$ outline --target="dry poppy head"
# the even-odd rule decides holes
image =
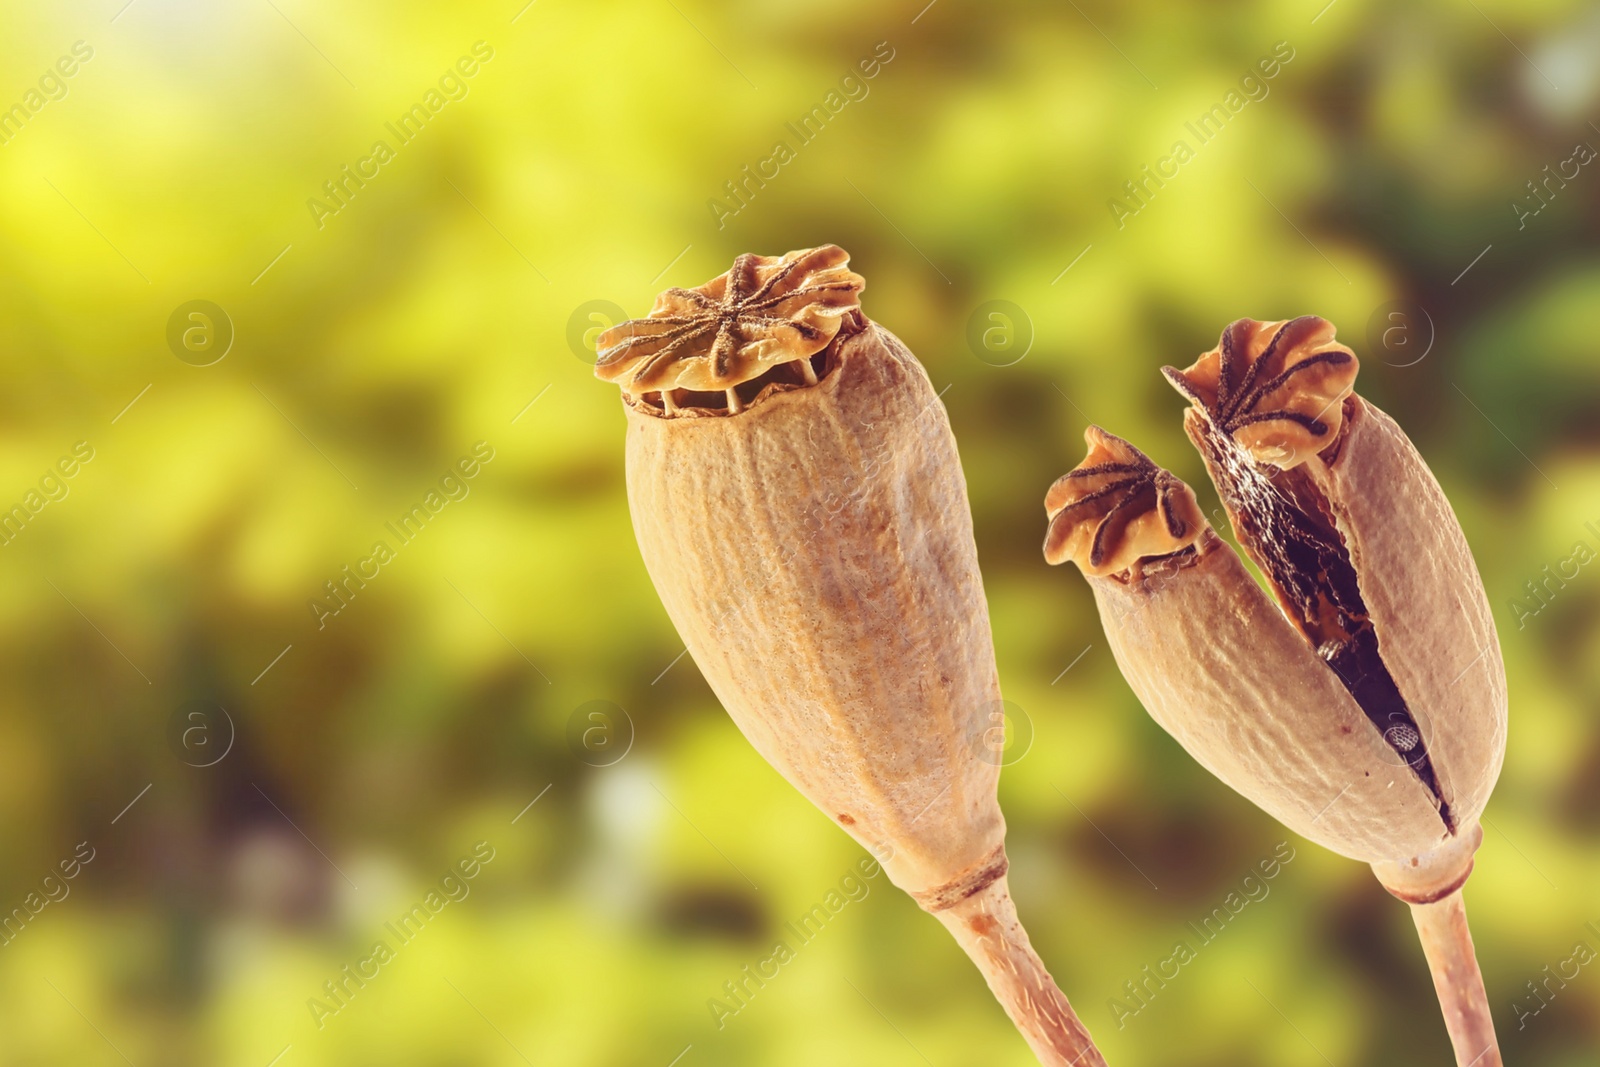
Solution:
[[[1175,481],[1125,443],[1091,430],[1089,459],[1050,489],[1046,557],[1052,564],[1071,558],[1085,572],[1119,668],[1151,715],[1208,770],[1298,833],[1367,863],[1388,890],[1411,905],[1461,1067],[1493,1067],[1501,1062],[1460,895],[1483,835],[1478,823],[1504,759],[1507,722],[1506,684],[1492,614],[1465,536],[1434,476],[1398,424],[1353,391],[1358,363],[1325,319],[1309,316],[1278,323],[1239,319],[1189,369],[1163,371],[1192,404],[1183,422],[1215,485],[1240,546],[1255,561],[1271,592],[1261,589],[1237,554],[1203,523],[1191,535]]]
[[[1219,345],[1182,372],[1165,367],[1168,379],[1192,402],[1183,422],[1213,481],[1242,548],[1257,563],[1284,616],[1365,713],[1386,747],[1430,794],[1444,838],[1420,851],[1453,858],[1461,839],[1469,841],[1501,767],[1506,739],[1506,685],[1493,619],[1469,546],[1451,507],[1421,455],[1394,421],[1354,391],[1358,362],[1348,349],[1334,342],[1334,325],[1317,316],[1307,316],[1283,322],[1236,321],[1224,330]],[[1387,867],[1383,875],[1392,889],[1398,878]]]
[[[659,295],[648,317],[617,324],[599,335],[596,376],[619,384],[627,398],[663,413],[737,413],[767,385],[814,385],[818,376],[812,360],[834,340],[846,316],[857,310],[865,279],[848,269],[848,253],[834,244],[773,257],[740,254],[729,271],[693,289],[669,288]]]
[[[858,310],[863,279],[848,270],[843,250],[829,246],[779,257],[740,256],[729,273],[695,290],[667,290],[649,317],[603,333],[597,374],[623,387],[628,497],[641,557],[686,649],[736,724],[765,759],[833,821],[880,857],[886,876],[947,927],[977,964],[997,997],[1045,1064],[1103,1067],[1104,1062],[1028,941],[1008,892],[1003,819],[996,796],[1000,762],[984,756],[1001,693],[963,473],[946,412],[924,368],[899,340]]]
[[[1289,469],[1338,440],[1342,419],[1342,404],[1352,392],[1359,365],[1350,349],[1334,342],[1335,326],[1318,316],[1306,316],[1273,323],[1241,318],[1224,329],[1218,345],[1186,369],[1162,368],[1171,383],[1255,461]]]
[[[1351,691],[1350,678],[1380,678],[1364,643],[1329,659],[1335,640],[1315,642],[1254,579],[1237,553],[1211,529],[1186,485],[1124,441],[1091,427],[1086,461],[1055,483],[1046,500],[1051,519],[1044,552],[1049,563],[1075,562],[1093,592],[1109,645],[1125,677],[1152,717],[1206,768],[1297,832],[1343,854],[1377,864],[1445,848],[1451,833],[1442,812],[1421,732],[1410,717],[1379,722],[1364,704],[1370,683]]]
[[[1050,520],[1043,552],[1051,565],[1073,560],[1085,574],[1104,576],[1125,572],[1136,566],[1188,552],[1208,527],[1190,487],[1156,465],[1132,444],[1093,425],[1084,432],[1089,451],[1084,461],[1053,484],[1044,503]]]

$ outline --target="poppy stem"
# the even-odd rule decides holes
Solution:
[[[1487,999],[1482,975],[1476,959],[1461,889],[1456,890],[1437,902],[1409,905],[1432,976],[1459,1067],[1502,1067],[1502,1060]]]
[[[978,892],[949,907],[934,912],[976,964],[995,995],[1044,1067],[1105,1067],[1105,1061],[1084,1026],[1038,956],[1019,921],[1004,874]]]

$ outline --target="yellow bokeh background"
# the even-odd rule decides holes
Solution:
[[[639,560],[624,499],[619,398],[591,375],[593,329],[725,270],[735,255],[840,243],[868,280],[864,310],[906,340],[943,394],[968,478],[1004,687],[1028,744],[1001,776],[1015,895],[1034,942],[1114,1064],[1251,1067],[1448,1063],[1449,1047],[1407,913],[1360,868],[1288,833],[1205,773],[1147,718],[1115,669],[1082,579],[1041,559],[1044,489],[1079,459],[1090,420],[1134,441],[1216,503],[1158,366],[1191,361],[1232,318],[1324,314],[1363,359],[1359,389],[1405,425],[1458,508],[1499,623],[1512,696],[1512,739],[1467,900],[1506,1059],[1526,1067],[1592,1066],[1600,1046],[1600,968],[1544,986],[1583,942],[1600,952],[1600,568],[1576,550],[1600,553],[1600,367],[1591,325],[1600,295],[1600,176],[1576,148],[1600,143],[1600,13],[1578,2],[903,3],[512,0],[463,4],[70,0],[6,7],[0,45],[0,367],[0,509],[22,508],[0,539],[0,910],[56,894],[0,943],[0,1065],[267,1067],[1018,1065],[1033,1061],[974,970],[934,921],[879,876],[731,1018],[707,1007],[865,855],[756,757],[725,716],[671,629]],[[1131,1017],[1112,1004],[1286,840],[1295,857],[1227,929]],[[477,850],[492,854],[409,942],[386,929]],[[396,951],[341,1003],[324,989],[386,938]],[[409,542],[388,530],[433,490],[445,501]],[[338,605],[325,590],[349,566],[372,574]],[[1129,196],[1181,139],[1193,156]],[[820,106],[828,121],[804,144],[786,126]],[[1203,143],[1187,128],[1217,104],[1228,120]],[[416,105],[427,120],[406,142],[387,129]],[[793,156],[753,182],[782,140]]]

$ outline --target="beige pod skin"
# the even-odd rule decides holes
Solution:
[[[1111,647],[1131,686],[1154,718],[1209,770],[1299,834],[1371,866],[1388,891],[1411,904],[1459,1062],[1484,1067],[1501,1062],[1460,896],[1482,834],[1478,822],[1504,758],[1507,692],[1492,616],[1463,534],[1432,474],[1392,420],[1351,392],[1358,364],[1324,320],[1308,317],[1284,323],[1233,323],[1218,346],[1182,373],[1167,367],[1168,378],[1195,403],[1184,422],[1218,489],[1238,537],[1273,587],[1270,597],[1200,515],[1189,489],[1121,440],[1092,428],[1089,459],[1050,490],[1047,559],[1077,561],[1091,583]]]
[[[972,957],[1042,1064],[1103,1064],[1086,1031],[1030,946],[1006,887],[1005,824],[996,800],[999,763],[989,745],[1000,692],[964,480],[945,412],[920,365],[900,341],[847,304],[822,328],[828,337],[790,337],[759,319],[769,343],[761,361],[722,360],[729,373],[691,365],[679,379],[650,366],[646,383],[666,388],[628,392],[626,367],[602,364],[599,373],[624,380],[628,496],[640,551],[663,604],[696,663],[736,724],[762,756],[813,803],[880,859],[891,880],[939,918]],[[839,276],[846,256],[832,246],[777,258],[742,257],[733,270],[699,290],[718,306],[664,293],[653,316],[673,320],[674,335],[653,334],[649,319],[615,328],[600,343],[648,338],[623,351],[644,366],[662,344],[678,344],[677,360],[713,359],[722,332],[748,342],[737,321],[774,272],[802,263],[784,282],[801,294],[777,309],[818,324],[803,298],[815,285],[793,275]],[[682,342],[683,318],[709,315],[705,345]],[[687,378],[701,388],[673,390],[671,382]]]

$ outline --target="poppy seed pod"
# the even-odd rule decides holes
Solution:
[[[621,384],[627,420],[627,484],[634,529],[647,570],[687,649],[742,733],[785,778],[879,859],[892,881],[940,919],[968,952],[1040,1060],[1048,1065],[1104,1064],[1082,1025],[1028,943],[1007,890],[1003,819],[996,798],[999,764],[985,739],[1000,692],[964,480],[945,412],[920,364],[899,340],[860,313],[861,277],[848,271],[845,251],[827,246],[780,257],[739,256],[730,272],[697,289],[663,292],[649,318],[618,325],[600,336],[597,375]]]
[[[1456,838],[1471,837],[1501,769],[1506,741],[1507,691],[1498,640],[1483,584],[1454,511],[1420,455],[1394,420],[1352,392],[1358,366],[1354,353],[1334,341],[1334,327],[1324,319],[1308,316],[1285,322],[1237,321],[1225,330],[1218,346],[1184,371],[1164,368],[1169,380],[1193,402],[1184,424],[1218,490],[1239,542],[1268,578],[1284,614],[1353,697],[1387,745],[1426,789],[1438,814],[1428,848],[1409,838],[1402,853],[1371,859],[1385,884],[1407,900],[1444,895],[1466,878],[1471,851],[1452,846]]]
[[[1192,490],[1124,440],[1090,426],[1087,459],[1053,485],[1046,502],[1050,518],[1045,550],[1049,563],[1078,562],[1094,594],[1111,649],[1130,685],[1154,718],[1207,769],[1295,831],[1341,854],[1375,864],[1435,848],[1445,831],[1428,791],[1370,723],[1352,695],[1254,580],[1238,554],[1215,533],[1195,505]]]
[[[1193,402],[1184,427],[1203,458],[1242,546],[1268,579],[1270,597],[1198,513],[1188,488],[1124,441],[1091,427],[1089,459],[1056,483],[1048,496],[1047,560],[1078,562],[1094,592],[1110,644],[1128,682],[1152,716],[1210,771],[1296,832],[1371,866],[1388,891],[1411,904],[1459,1061],[1484,1067],[1501,1062],[1459,894],[1482,836],[1478,822],[1504,759],[1507,692],[1497,638],[1481,581],[1455,516],[1419,454],[1392,420],[1352,392],[1358,363],[1324,319],[1307,317],[1276,324],[1242,320],[1225,329],[1219,345],[1186,370],[1164,369],[1171,382]]]

